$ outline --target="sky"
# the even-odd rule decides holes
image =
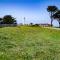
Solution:
[[[5,15],[11,15],[16,18],[17,22],[17,23],[21,24],[19,23],[24,23],[24,17],[26,17],[25,23],[49,23],[50,25],[50,17],[48,12],[47,11],[47,7],[50,5],[54,5],[58,7],[59,9],[60,7],[60,0],[0,0],[0,17],[3,17]],[[58,22],[56,20],[52,22],[54,23],[53,24],[58,26]]]

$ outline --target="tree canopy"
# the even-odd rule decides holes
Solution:
[[[0,18],[0,24],[17,24],[16,20],[15,19],[15,18],[10,15],[6,15],[2,18]]]

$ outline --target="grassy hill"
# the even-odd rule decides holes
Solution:
[[[60,60],[60,30],[51,29],[39,27],[26,27],[22,26],[20,27],[12,27],[0,28],[0,60]]]

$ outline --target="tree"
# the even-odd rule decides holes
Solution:
[[[56,13],[52,16],[55,20],[56,18],[59,23],[59,29],[60,27],[60,10],[56,12]]]
[[[0,24],[3,24],[3,20],[4,19],[0,18]]]
[[[50,12],[51,24],[52,27],[53,17],[52,19],[53,14],[59,9],[55,6],[48,6],[47,11]]]
[[[30,23],[31,27],[33,24],[34,23]]]
[[[3,23],[6,24],[15,24],[16,22],[15,18],[10,15],[5,15],[3,18]]]

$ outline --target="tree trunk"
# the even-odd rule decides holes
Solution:
[[[53,20],[52,15],[52,11],[51,14],[51,28],[53,25],[52,24]]]
[[[59,29],[60,27],[60,20],[59,22]]]

